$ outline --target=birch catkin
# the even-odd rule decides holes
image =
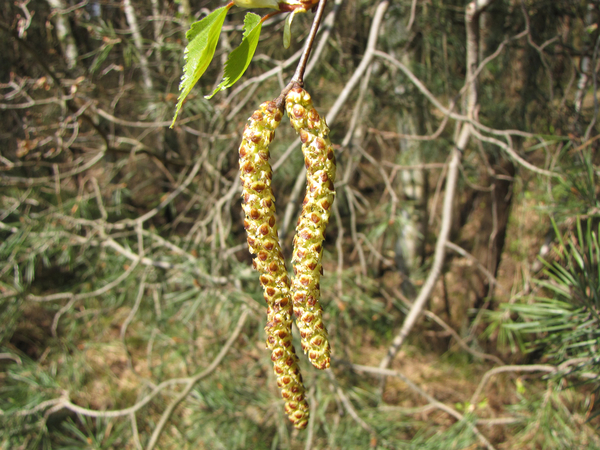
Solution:
[[[325,119],[321,118],[313,106],[310,95],[303,88],[295,87],[286,95],[286,109],[292,125],[300,137],[305,160],[307,184],[306,193],[303,203],[303,209],[297,224],[293,255],[294,277],[292,281],[292,293],[293,305],[297,325],[300,331],[303,351],[308,354],[310,361],[316,368],[325,369],[330,366],[330,349],[327,332],[322,321],[322,308],[319,302],[320,296],[320,277],[322,273],[322,244],[334,197],[334,183],[336,169],[334,152],[328,136],[329,132]]]
[[[260,274],[260,281],[263,287],[265,299],[268,305],[266,330],[267,338],[267,346],[272,352],[272,359],[278,386],[285,403],[286,412],[296,428],[305,428],[308,422],[309,409],[295,351],[292,342],[292,303],[290,299],[290,282],[279,243],[275,217],[275,202],[271,187],[272,172],[269,162],[269,151],[268,147],[274,136],[274,131],[280,123],[283,111],[277,107],[276,102],[264,102],[251,116],[244,130],[242,142],[239,149],[240,177],[243,189],[243,209],[245,213],[244,226],[250,251],[254,255],[253,266]]]

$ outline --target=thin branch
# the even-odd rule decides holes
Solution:
[[[482,134],[477,130],[473,128],[473,133],[477,138],[481,140],[495,145],[499,147],[508,153],[517,163],[530,170],[541,175],[552,177],[561,178],[563,177],[560,174],[542,169],[539,168],[528,162],[524,159],[510,146],[497,139]]]
[[[441,103],[413,73],[405,65],[389,54],[384,52],[375,50],[372,55],[382,58],[400,69],[426,98],[438,109],[444,114],[455,120],[468,123],[474,127],[488,133],[500,136],[508,136],[512,135],[519,136],[526,138],[538,138],[539,136],[534,133],[530,133],[519,130],[510,129],[506,130],[500,130],[491,128],[484,125],[470,117],[454,112],[453,109],[456,104],[456,100],[453,100],[448,107],[443,106]]]
[[[142,258],[133,259],[133,264],[123,273],[113,281],[106,284],[100,288],[90,292],[75,295],[71,293],[62,293],[45,296],[38,296],[31,294],[26,298],[29,300],[39,302],[53,301],[62,299],[69,298],[73,301],[77,301],[83,299],[102,295],[111,290],[126,279],[135,269]],[[57,314],[59,316],[65,311],[60,310]]]
[[[435,322],[445,330],[455,339],[459,346],[469,353],[478,358],[493,361],[501,365],[504,365],[504,361],[494,355],[484,353],[473,349],[468,346],[464,339],[462,339],[458,333],[443,320],[433,312],[426,310],[422,313],[427,317]],[[395,295],[405,303],[408,307],[412,307],[412,303],[402,294],[398,288],[394,287],[393,290]],[[382,289],[382,294],[389,295]]]
[[[151,90],[153,86],[152,78],[150,73],[148,61],[146,54],[143,48],[142,38],[138,24],[135,9],[132,4],[131,0],[123,0],[123,8],[131,33],[132,33],[134,45],[138,52],[144,85],[147,90]]]
[[[384,16],[389,4],[389,0],[382,0],[378,5],[373,18],[370,29],[365,52],[360,63],[346,84],[326,116],[326,120],[329,124],[333,123],[339,112],[347,100],[350,94],[361,80],[365,72],[371,63],[374,55],[377,53],[376,46]]]
[[[412,390],[427,400],[430,404],[454,417],[459,421],[464,420],[464,416],[454,409],[437,400],[422,389],[400,372],[393,370],[355,364],[350,364],[350,366],[354,371],[369,373],[377,375],[392,376],[399,378]],[[489,450],[494,450],[493,446],[477,428],[474,424],[468,424],[479,439]]]
[[[409,22],[408,22],[406,31],[409,32],[412,28],[415,19],[416,13],[417,0],[412,0],[412,2],[410,12]]]
[[[455,147],[452,151],[445,191],[442,216],[442,222],[438,236],[435,249],[432,267],[424,284],[417,298],[405,319],[401,329],[394,339],[386,355],[382,360],[379,367],[387,369],[400,348],[403,344],[420,316],[425,304],[434,288],[443,266],[445,255],[445,247],[450,233],[454,199],[456,186],[458,177],[458,167],[461,154]],[[470,127],[467,124],[463,129],[462,137],[461,141],[466,144]]]
[[[142,450],[142,446],[140,441],[138,429],[137,424],[136,417],[134,413],[132,413],[128,416],[130,416],[130,421],[132,429],[134,444],[137,450]]]
[[[39,412],[44,410],[49,407],[54,407],[57,405],[62,404],[63,400],[62,398],[58,398],[49,400],[40,403],[34,407],[29,409],[21,409],[13,414],[17,416],[24,417],[35,414]],[[0,416],[5,416],[12,415],[0,410]]]
[[[20,357],[18,355],[14,355],[10,353],[0,353],[0,360],[11,360],[15,361],[18,365],[22,365],[22,361]]]
[[[154,449],[163,430],[167,422],[171,416],[174,410],[188,395],[196,383],[207,376],[215,370],[228,352],[230,348],[238,337],[242,329],[249,314],[249,310],[244,307],[243,311],[234,330],[225,344],[211,365],[205,370],[190,378],[185,388],[169,405],[162,415],[161,418],[153,432],[146,449],[150,450]]]
[[[121,327],[120,334],[120,338],[124,347],[125,351],[129,354],[125,340],[127,329],[130,324],[133,320],[138,310],[142,300],[146,284],[145,284],[148,272],[146,269],[143,273],[138,290],[138,292],[134,304],[127,317],[123,323]]]
[[[303,84],[304,74],[306,67],[314,42],[318,30],[322,19],[327,0],[320,0],[317,9],[308,37],[306,39],[304,48],[299,62],[297,68],[291,81],[294,83]]]
[[[356,411],[354,407],[337,382],[335,375],[331,369],[326,370],[328,376],[333,384],[337,394],[340,400],[344,406],[349,415],[355,420],[355,422],[372,435],[377,436],[376,431],[361,418]]]
[[[312,58],[307,66],[304,76],[306,76],[311,73],[319,59],[330,36],[337,13],[341,6],[343,0],[334,0],[334,5],[332,10],[323,21],[319,31],[323,31],[319,43],[316,48]]]
[[[508,293],[504,287],[498,282],[494,275],[483,266],[476,258],[461,247],[449,241],[447,241],[445,245],[450,249],[473,262],[477,267],[486,277],[490,283],[501,289],[504,293],[508,295]]]
[[[142,223],[154,216],[168,205],[175,198],[184,191],[193,180],[198,172],[208,153],[204,152],[201,158],[198,159],[186,179],[157,206],[143,215],[134,220],[122,221],[133,225],[138,223]]]
[[[106,153],[105,149],[97,152],[95,156],[91,158],[88,162],[70,171],[61,173],[58,177],[54,175],[38,177],[30,177],[26,178],[20,177],[12,177],[0,175],[0,179],[3,184],[8,184],[12,185],[19,184],[23,184],[28,187],[45,183],[56,180],[57,177],[60,180],[72,177],[89,169],[101,160],[102,160]]]
[[[310,414],[306,438],[305,443],[304,450],[312,450],[312,444],[314,433],[314,425],[316,418],[316,414],[312,413],[314,414]],[[308,395],[308,399],[309,405],[313,406],[313,412],[316,406],[315,393],[315,386],[313,385],[309,390]]]
[[[442,169],[447,165],[444,163],[427,163],[417,164],[401,165],[390,162],[382,159],[381,164],[391,167],[396,171],[404,171],[421,170],[425,170]]]
[[[570,366],[589,361],[589,358],[576,358],[565,361],[557,366],[541,364],[527,365],[508,365],[494,368],[486,372],[482,378],[470,401],[470,405],[475,405],[480,395],[492,376],[502,373],[511,372],[537,372],[556,373]],[[584,373],[580,375],[586,379],[588,374]]]
[[[392,342],[385,357],[381,361],[379,367],[383,369],[388,367],[410,333],[420,316],[434,288],[443,266],[445,255],[446,243],[449,237],[452,221],[453,206],[459,170],[459,163],[471,135],[472,127],[469,123],[463,123],[455,146],[451,151],[442,211],[441,225],[437,240],[433,259],[433,263],[426,280],[403,323],[401,329]],[[478,0],[469,3],[465,9],[465,20],[467,32],[467,80],[468,84],[466,114],[467,118],[472,119],[475,113],[477,100],[476,80],[473,76],[477,61],[478,13],[483,9],[479,8],[480,4],[487,6],[494,0]]]
[[[361,80],[364,74],[371,62],[375,53],[375,49],[383,19],[386,10],[389,5],[389,0],[382,0],[378,5],[371,25],[366,50],[360,63],[338,97],[326,116],[326,123],[333,124],[342,107],[347,100],[350,94]],[[291,218],[296,207],[296,201],[300,191],[299,189],[296,194],[291,196],[285,210],[284,217],[288,216]],[[297,176],[296,185],[300,183],[304,183],[306,170],[304,166]],[[291,152],[300,145],[300,139],[297,139],[287,151]]]
[[[68,397],[67,393],[60,398],[46,401],[29,410],[17,412],[17,414],[23,416],[34,414],[48,406],[53,406],[52,413],[63,409],[67,409],[78,414],[90,417],[103,418],[112,418],[121,417],[135,413],[146,405],[166,388],[177,384],[188,383],[188,387],[192,380],[194,384],[209,375],[216,369],[239,335],[249,313],[245,307],[233,332],[215,359],[208,367],[192,377],[170,379],[159,384],[147,395],[141,400],[130,407],[119,410],[100,411],[81,407],[71,402]]]
[[[94,111],[99,115],[110,122],[124,126],[139,128],[168,128],[172,121],[160,121],[154,122],[136,121],[132,121],[119,118],[107,112],[100,108],[95,108]],[[220,134],[202,133],[196,131],[202,137],[210,138],[210,140],[221,139],[231,139],[237,136],[237,133],[228,134],[224,135]],[[177,125],[181,126],[187,123],[196,122],[200,119],[204,118],[206,114],[198,114],[193,116],[187,117],[177,121]]]

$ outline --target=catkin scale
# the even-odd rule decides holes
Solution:
[[[292,262],[295,276],[292,281],[292,297],[296,323],[300,331],[302,347],[312,364],[319,369],[327,369],[330,365],[330,348],[327,332],[322,321],[322,308],[320,304],[320,277],[323,272],[322,263],[322,244],[334,197],[335,158],[332,146],[328,136],[329,132],[325,119],[320,116],[313,106],[310,95],[301,87],[294,87],[286,96],[286,109],[292,125],[300,137],[305,161],[307,185],[302,212],[297,223]]]
[[[279,243],[275,217],[275,200],[271,190],[272,171],[269,162],[269,145],[282,118],[282,112],[274,102],[264,102],[251,116],[244,130],[242,142],[239,149],[240,177],[243,189],[242,198],[242,206],[245,214],[244,227],[247,233],[247,240],[250,252],[255,255],[252,266],[259,272],[264,297],[268,305],[266,326],[267,346],[270,350],[278,385],[285,403],[285,411],[296,428],[303,429],[308,425],[309,409],[295,351],[292,342],[292,325],[293,305],[290,299],[290,282]]]

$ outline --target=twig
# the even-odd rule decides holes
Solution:
[[[307,431],[307,435],[306,437],[304,450],[312,450],[312,444],[314,432],[314,425],[316,418],[316,414],[314,413],[315,407],[315,387],[314,385],[310,387],[308,394],[308,399],[309,403],[312,407],[313,412],[310,416]]]
[[[394,339],[386,355],[382,360],[379,367],[382,368],[387,368],[408,336],[420,315],[434,287],[441,272],[445,255],[445,248],[450,232],[455,190],[458,176],[458,166],[461,154],[455,147],[452,151],[445,191],[441,225],[435,249],[432,267],[424,284],[417,298],[405,319],[401,329]],[[470,127],[468,125],[463,128],[462,141],[466,144]]]
[[[412,28],[415,19],[416,13],[417,0],[412,0],[410,12],[409,22],[408,22],[406,31],[409,32]]]
[[[441,224],[435,249],[432,267],[424,284],[405,319],[401,329],[394,339],[386,355],[378,366],[383,369],[388,367],[413,328],[422,312],[426,303],[434,288],[442,269],[445,257],[445,250],[451,227],[454,197],[458,176],[460,159],[471,135],[472,127],[469,123],[463,123],[455,146],[451,151],[443,205]],[[494,0],[474,0],[465,7],[465,20],[467,32],[467,81],[469,85],[467,96],[466,116],[472,120],[476,109],[477,97],[476,81],[473,75],[476,65],[478,52],[477,47],[478,42],[477,29],[478,14]]]
[[[526,138],[538,138],[536,134],[513,129],[503,130],[494,129],[486,126],[477,121],[465,115],[453,112],[455,103],[454,101],[447,107],[443,106],[441,103],[413,73],[403,64],[395,58],[387,53],[380,51],[374,50],[373,55],[384,59],[400,69],[426,98],[438,109],[444,114],[455,120],[467,123],[478,129],[488,133],[500,136],[508,136],[512,135],[519,136]]]
[[[102,196],[98,182],[96,178],[92,176],[91,179],[92,184],[96,198],[97,202],[98,208],[100,212],[102,219],[106,220],[108,219],[108,215],[103,203]]]
[[[317,9],[308,37],[306,39],[304,48],[296,70],[292,79],[292,83],[297,83],[302,85],[307,63],[314,43],[314,41],[322,19],[327,0],[320,0]]]
[[[55,407],[63,402],[63,398],[58,398],[49,400],[40,403],[34,407],[29,409],[22,409],[15,412],[14,415],[24,417],[35,414],[49,407]],[[5,415],[3,416],[10,415],[2,411],[0,411],[0,416]]]
[[[56,340],[57,337],[57,330],[59,321],[61,316],[69,310],[74,304],[77,300],[77,298],[76,297],[72,297],[66,305],[65,305],[54,315],[51,327],[51,331],[52,335]]]
[[[186,189],[188,185],[192,182],[198,172],[208,153],[204,152],[201,158],[198,159],[184,182],[173,191],[157,206],[143,215],[134,220],[122,221],[132,225],[138,223],[142,223],[151,218],[168,205],[175,198]]]
[[[136,417],[134,413],[132,413],[128,416],[130,416],[130,420],[131,424],[134,443],[135,446],[137,450],[141,450],[142,446],[140,441],[138,429],[137,424]]]
[[[129,357],[128,360],[131,365],[131,357],[126,344],[125,340],[127,329],[129,325],[133,320],[138,310],[142,300],[145,288],[145,284],[148,272],[148,270],[145,270],[142,275],[142,279],[141,279],[134,305],[131,310],[121,327],[120,334],[120,338],[122,342],[124,348]]]
[[[18,365],[22,365],[22,361],[20,357],[18,355],[14,355],[10,353],[0,353],[0,360],[11,360],[15,361]]]
[[[100,150],[88,162],[77,168],[67,172],[62,172],[58,177],[54,175],[48,176],[23,178],[25,177],[10,177],[2,175],[0,176],[0,180],[4,183],[13,185],[16,184],[23,184],[27,186],[32,186],[54,181],[58,178],[60,180],[72,177],[89,169],[101,160],[105,156],[106,150]]]
[[[350,94],[361,80],[364,73],[372,62],[373,56],[377,53],[376,46],[381,26],[383,21],[384,15],[389,5],[389,0],[381,0],[377,7],[371,24],[365,52],[360,63],[346,84],[326,116],[327,123],[333,123],[339,112],[347,100]]]
[[[49,406],[53,406],[46,414],[64,409],[89,417],[104,418],[114,418],[134,414],[150,402],[156,396],[166,388],[175,384],[188,383],[188,387],[192,380],[194,384],[209,375],[216,369],[239,335],[249,313],[245,307],[233,332],[211,365],[202,371],[192,377],[180,378],[176,378],[165,381],[154,387],[152,391],[141,400],[130,407],[119,410],[99,411],[81,407],[71,402],[68,398],[67,393],[59,398],[46,401],[29,410],[22,410],[16,413],[21,416],[25,416],[33,414]]]
[[[528,169],[532,171],[541,175],[559,178],[563,178],[560,174],[542,169],[535,166],[528,162],[520,156],[517,153],[512,147],[506,144],[499,140],[482,134],[477,130],[473,127],[473,134],[479,139],[486,142],[493,144],[501,148],[505,151],[518,163]]]
[[[361,80],[365,71],[369,66],[375,53],[375,48],[377,41],[384,14],[389,4],[389,0],[382,0],[378,5],[371,25],[365,53],[360,63],[338,97],[326,116],[326,122],[331,125],[335,120],[342,107],[355,87]],[[297,197],[300,192],[300,188],[295,195],[291,195],[285,210],[284,217],[289,216],[290,220],[295,207]],[[305,175],[305,168],[303,168],[297,176],[296,184],[300,183],[300,187],[304,185]],[[297,139],[288,150],[289,151],[298,147],[301,140]]]
[[[364,256],[364,252],[360,241],[358,238],[356,219],[355,203],[357,204],[355,200],[353,191],[348,185],[344,185],[344,190],[347,199],[350,216],[350,232],[354,247],[358,254],[361,268],[361,272],[363,276],[367,276],[367,266],[366,261]]]
[[[429,141],[438,139],[444,130],[450,118],[449,114],[445,114],[443,119],[438,128],[433,134],[427,135],[416,135],[400,133],[388,131],[384,131],[373,128],[368,129],[369,132],[376,133],[386,139],[391,138],[395,138],[418,141]]]
[[[531,33],[531,29],[529,16],[527,12],[525,4],[523,0],[520,3],[525,22],[527,34],[527,40],[530,46],[534,48],[538,52],[539,56],[548,78],[548,86],[549,92],[550,102],[553,102],[554,98],[553,80],[552,71],[544,55],[543,48],[546,44],[542,47],[538,46],[533,40]]]
[[[471,399],[470,404],[475,405],[481,393],[491,377],[500,373],[511,372],[539,372],[556,373],[572,365],[578,364],[582,362],[587,362],[590,358],[575,358],[565,361],[557,366],[540,364],[528,365],[509,365],[493,368],[485,373],[480,382]],[[583,372],[582,377],[587,378],[587,374]]]
[[[393,370],[355,364],[348,365],[355,371],[369,373],[377,375],[392,376],[399,378],[412,390],[427,400],[430,404],[454,417],[458,420],[464,420],[464,416],[454,409],[437,400],[423,390],[400,372]],[[493,446],[477,428],[474,424],[468,424],[473,431],[484,445],[490,450],[494,450]]]
[[[141,260],[141,258],[133,258],[133,264],[122,274],[114,280],[106,284],[100,288],[90,292],[75,295],[71,293],[62,293],[39,297],[31,294],[26,298],[29,300],[39,302],[53,301],[67,298],[71,298],[72,301],[75,301],[90,297],[99,296],[109,291],[126,279],[133,271]],[[65,311],[56,313],[59,317]]]
[[[599,109],[599,104],[597,94],[597,70],[592,70],[593,91],[594,103],[594,113],[592,119],[589,124],[583,137],[584,140],[588,140],[592,131],[594,128],[597,120]],[[592,67],[596,67],[597,63],[598,54],[600,46],[600,36],[598,36],[594,49],[593,57],[592,62]]]
[[[326,369],[327,374],[334,386],[337,394],[340,400],[351,417],[364,429],[372,435],[377,436],[376,431],[361,418],[356,411],[354,407],[344,392],[338,384],[335,375],[331,369]]]
[[[215,359],[207,369],[190,378],[186,386],[183,390],[169,405],[162,415],[161,418],[153,432],[146,449],[153,450],[165,426],[178,404],[185,399],[196,383],[207,376],[215,370],[228,352],[230,348],[238,337],[244,325],[249,313],[245,307],[238,321],[236,327],[223,347]]]
[[[447,240],[445,246],[473,262],[481,272],[485,275],[489,282],[489,283],[499,287],[505,294],[509,294],[506,290],[497,280],[494,275],[483,266],[476,258],[461,247]]]
[[[313,54],[312,58],[307,66],[304,76],[306,76],[311,73],[319,59],[320,56],[329,38],[337,13],[341,6],[343,0],[334,0],[334,5],[332,10],[323,21],[319,31],[323,31],[318,45]]]
[[[136,47],[140,61],[142,76],[146,90],[149,92],[152,90],[153,86],[152,78],[150,74],[148,59],[147,59],[146,54],[143,48],[142,37],[138,24],[135,10],[130,0],[123,0],[123,8],[127,22],[130,28],[130,31],[133,37],[134,46]]]
[[[415,164],[401,165],[390,162],[391,161],[382,160],[380,164],[391,167],[396,171],[402,171],[423,170],[427,170],[442,169],[447,165],[444,163],[429,163]]]
[[[505,363],[501,359],[494,355],[484,353],[473,349],[468,346],[464,339],[462,339],[458,333],[443,320],[433,312],[426,310],[422,313],[427,317],[435,322],[445,330],[456,340],[460,347],[469,353],[478,358],[489,360],[502,365]],[[403,301],[407,306],[412,307],[412,303],[402,294],[398,288],[394,287],[393,290],[395,295]],[[389,295],[385,290],[381,290],[382,294]]]
[[[304,185],[305,187],[306,168],[303,166],[300,172],[297,177],[291,193],[284,213],[284,217],[280,231],[279,229],[281,241],[284,241],[287,234],[287,231],[292,221],[292,219],[296,206],[296,200],[300,194]],[[299,138],[296,142],[300,143]]]

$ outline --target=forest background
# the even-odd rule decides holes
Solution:
[[[598,2],[571,0],[479,0],[329,1],[304,80],[318,110],[327,117],[338,160],[335,205],[325,244],[324,273],[321,283],[325,319],[332,341],[332,369],[322,373],[301,362],[312,411],[307,431],[293,430],[285,417],[264,341],[265,305],[243,232],[237,153],[245,121],[261,102],[277,97],[293,73],[314,14],[296,16],[290,50],[281,45],[284,15],[266,20],[255,59],[237,85],[206,100],[220,79],[226,55],[241,39],[244,11],[235,7],[227,17],[214,62],[188,98],[173,129],[168,128],[174,113],[188,26],[221,4],[198,0],[16,0],[0,5],[0,376],[0,444],[3,449],[185,449],[370,448],[471,449],[600,449],[598,409],[600,273],[597,97],[600,39]],[[271,147],[281,238],[287,259],[304,188],[303,158],[294,132],[285,118]]]

